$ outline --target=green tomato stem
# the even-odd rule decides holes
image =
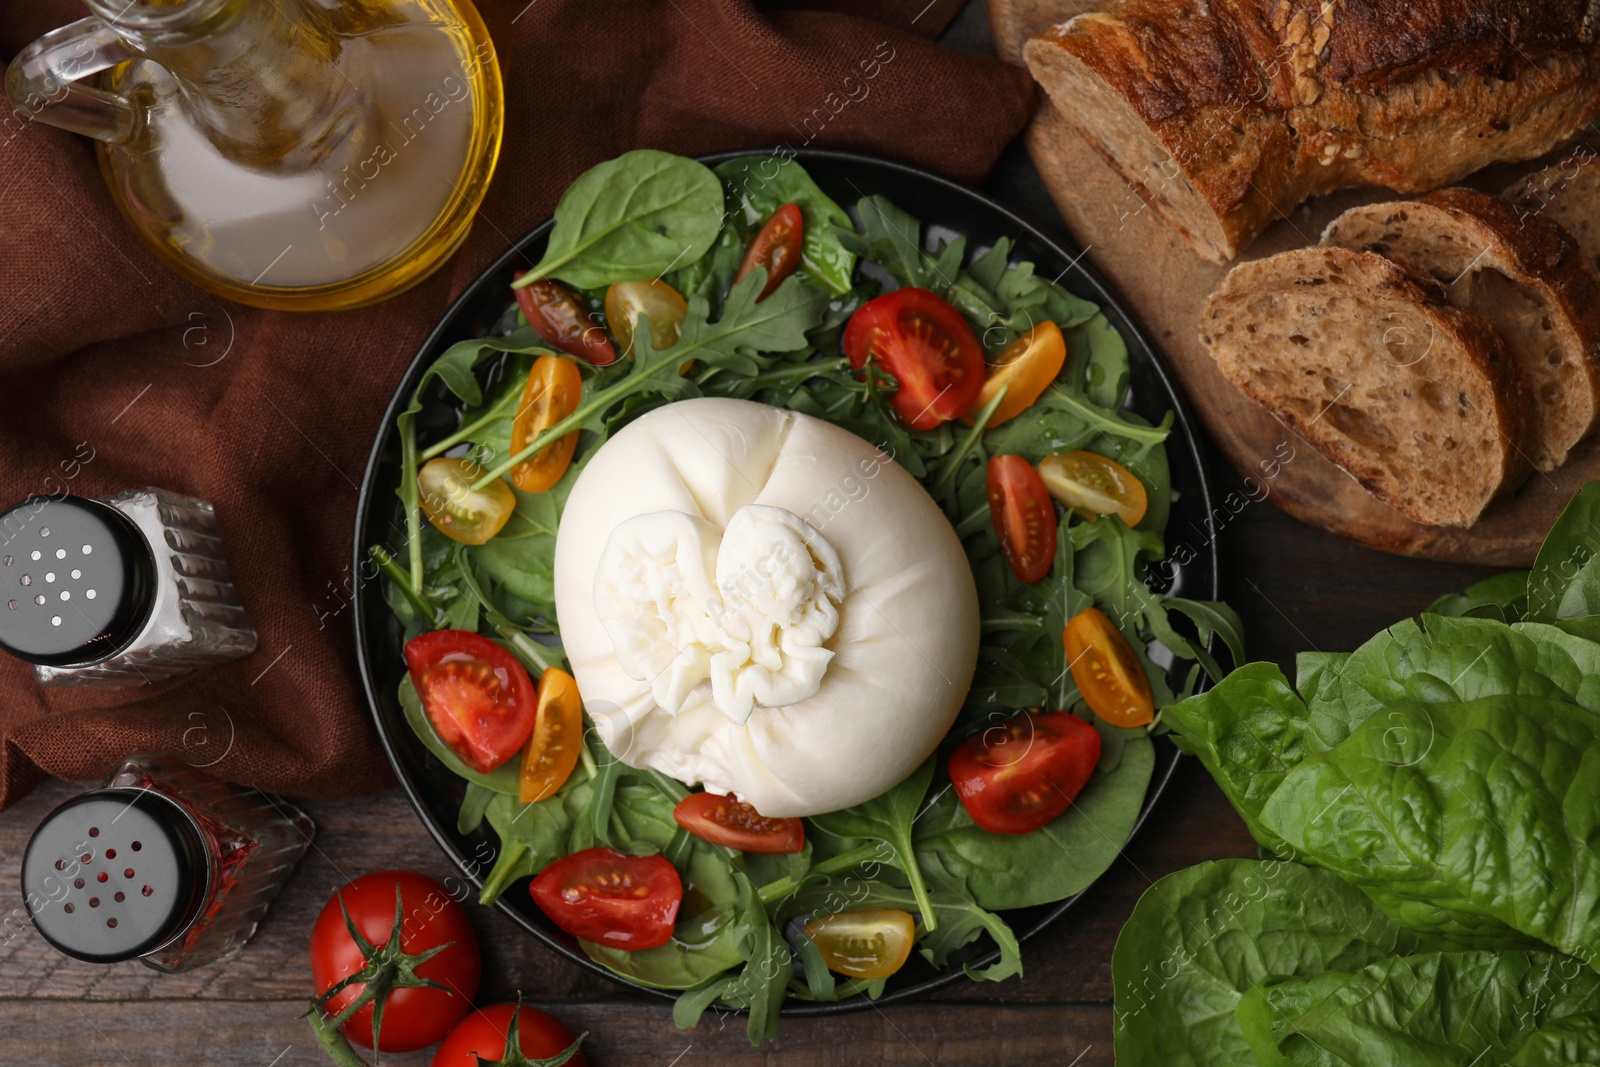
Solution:
[[[378,564],[381,570],[396,584],[407,599],[423,618],[432,624],[436,617],[435,612],[411,585],[409,577],[385,548],[380,545],[374,545],[369,548],[369,554]]]
[[[454,433],[421,452],[419,457],[424,461],[442,454],[457,444],[470,439],[485,426],[500,416],[511,401],[520,398],[520,393],[515,390],[508,390],[493,406],[486,410],[474,421],[461,427]]]
[[[341,1030],[331,1024],[330,1020],[319,1010],[313,1009],[307,1017],[318,1044],[338,1067],[370,1067],[354,1050]]]

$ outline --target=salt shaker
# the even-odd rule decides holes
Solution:
[[[234,591],[211,504],[151,487],[95,499],[71,496],[29,498],[0,516],[0,648],[34,665],[35,678],[42,684],[110,688],[133,687],[246,655],[256,647],[256,635]]]
[[[168,757],[134,756],[121,763],[103,787],[70,799],[50,813],[33,833],[23,857],[23,894],[32,922],[48,943],[67,955],[90,962],[111,963],[136,958],[159,971],[178,973],[221,959],[243,947],[309,845],[315,828],[309,818],[287,803],[254,790],[224,783]]]

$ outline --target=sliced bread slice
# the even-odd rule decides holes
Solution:
[[[1529,404],[1520,371],[1509,358],[1493,325],[1483,316],[1450,306],[1439,286],[1380,255],[1335,247],[1314,247],[1288,251],[1235,267],[1203,305],[1200,336],[1228,380],[1380,498],[1416,523],[1469,527],[1497,495],[1514,487],[1529,470],[1522,453]]]
[[[1513,203],[1521,216],[1540,216],[1558,223],[1576,239],[1584,256],[1595,269],[1600,270],[1600,157],[1591,149],[1585,149],[1522,179],[1504,191],[1502,195]]]
[[[1328,224],[1322,242],[1404,259],[1408,267],[1420,267],[1444,286],[1451,304],[1485,314],[1497,327],[1513,360],[1521,366],[1533,400],[1530,458],[1538,469],[1548,471],[1562,464],[1573,447],[1592,432],[1600,415],[1600,279],[1572,236],[1549,218],[1522,214],[1506,199],[1469,189],[1455,188],[1436,191],[1416,201],[1382,203],[1350,209]]]

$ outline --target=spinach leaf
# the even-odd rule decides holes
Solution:
[[[457,832],[464,835],[473,833],[482,824],[487,808],[496,796],[505,795],[474,782],[468,782],[458,815]]]
[[[693,989],[745,962],[736,905],[724,902],[676,924],[671,942],[655,948],[631,952],[580,940],[579,945],[591,959],[623,977],[655,988],[681,990]]]
[[[1260,821],[1261,810],[1289,772],[1306,754],[1308,724],[1306,707],[1275,663],[1257,662],[1236,669],[1209,691],[1165,708],[1161,718],[1174,729],[1173,739],[1182,751],[1198,757],[1228,797],[1258,842],[1272,852],[1282,854],[1284,841]]]
[[[1424,610],[1428,613],[1453,616],[1467,616],[1493,619],[1506,623],[1521,622],[1527,617],[1529,571],[1512,571],[1474,584],[1461,593],[1446,594]]]
[[[715,167],[715,172],[728,185],[735,206],[748,232],[755,233],[778,208],[793,202],[800,208],[804,220],[801,270],[834,295],[843,295],[852,288],[856,257],[841,241],[838,232],[851,226],[849,215],[822,190],[797,162],[773,156],[751,156],[727,161]]]
[[[1590,482],[1581,488],[1568,503],[1542,544],[1528,579],[1527,619],[1548,623],[1600,614],[1600,500],[1600,482]]]
[[[1334,871],[1367,892],[1385,912],[1403,924],[1467,947],[1519,947],[1536,939],[1591,961],[1600,961],[1600,799],[1600,716],[1560,700],[1525,695],[1497,695],[1451,703],[1395,702],[1356,727],[1343,742],[1324,752],[1309,755],[1290,771],[1261,809],[1260,822],[1294,849],[1296,857]]]
[[[1600,1017],[1591,1015],[1587,1017],[1569,1016],[1560,1020],[1546,1023],[1522,1044],[1508,1062],[1508,1067],[1600,1067]]]
[[[1422,938],[1393,924],[1368,898],[1330,873],[1292,863],[1228,860],[1205,863],[1159,879],[1139,900],[1118,939],[1112,956],[1115,1058],[1120,1067],[1229,1067],[1253,1062],[1235,1015],[1241,996],[1270,977],[1308,976],[1328,970],[1347,970],[1422,947]]]
[[[479,895],[480,904],[491,905],[516,880],[531,876],[568,852],[568,836],[573,821],[564,805],[565,788],[561,793],[531,805],[521,804],[514,795],[496,794],[487,807],[485,816],[500,839],[500,850],[495,863],[486,876]]]
[[[1354,972],[1330,971],[1314,977],[1290,977],[1269,982],[1247,993],[1237,1012],[1258,1062],[1309,1067],[1386,1063],[1420,1067],[1460,1067],[1505,1062],[1506,1056],[1545,1034],[1541,1042],[1584,1033],[1600,1012],[1600,978],[1572,958],[1545,952],[1505,952],[1429,952],[1375,961]],[[1600,1056],[1599,1042],[1587,1045],[1584,1056]]]
[[[1058,901],[1089,887],[1110,865],[1122,849],[1141,810],[1154,764],[1154,747],[1147,737],[1128,741],[1121,763],[1111,772],[1098,771],[1063,815],[1039,830],[1019,835],[998,835],[979,829],[949,788],[940,793],[917,823],[915,848],[924,868],[943,872],[979,906],[992,912]]]
[[[906,875],[926,929],[933,930],[938,926],[913,843],[913,833],[933,776],[937,756],[931,756],[902,782],[882,795],[851,808],[813,817],[812,823],[827,833],[846,838],[876,839],[887,844],[894,855],[890,861]]]
[[[679,264],[697,261],[711,246],[721,228],[723,205],[722,185],[708,168],[694,160],[654,150],[636,150],[599,164],[582,174],[563,194],[554,212],[554,224],[543,259],[520,279],[518,285],[553,276],[581,289],[592,289],[623,281],[658,277]]]

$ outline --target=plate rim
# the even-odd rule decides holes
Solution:
[[[833,149],[800,149],[782,152],[762,148],[711,153],[693,157],[710,167],[735,159],[780,156],[803,164],[809,159],[887,170],[939,187],[942,193],[975,202],[1068,264],[1058,278],[1072,272],[1092,289],[1101,310],[1114,313],[1118,330],[1143,353],[1171,401],[1174,418],[1195,471],[1205,517],[1203,554],[1209,564],[1211,600],[1220,598],[1221,574],[1210,467],[1201,442],[1201,429],[1158,350],[1115,293],[1086,260],[1075,241],[1057,239],[981,191],[924,168],[869,154]],[[390,490],[377,484],[385,441],[421,367],[451,343],[446,336],[457,317],[479,298],[482,287],[504,274],[529,244],[546,235],[555,223],[552,215],[519,237],[465,286],[421,343],[397,381],[395,391],[376,430],[360,484],[351,547],[352,574],[360,576],[368,560],[364,536],[375,500]],[[481,888],[482,878],[469,867],[450,835],[427,811],[420,788],[386,730],[373,666],[368,655],[369,622],[365,596],[353,596],[352,624],[361,695],[385,756],[414,813],[447,858],[474,887]],[[786,997],[780,1015],[790,1017],[833,1015],[919,999],[966,977],[963,968],[949,964],[933,975],[870,1000],[864,994],[834,1002],[812,1002]],[[617,974],[529,920],[502,897],[493,907],[563,958],[623,988],[669,1003],[682,991],[653,988]],[[1140,810],[1118,857],[1139,833],[1164,794],[1183,757],[1170,742],[1157,738],[1157,762]],[[1054,925],[1106,876],[1104,872],[1081,891],[1051,905],[1024,930],[1015,930],[1019,944]],[[983,967],[999,957],[998,947],[970,961],[969,965]],[[725,1013],[744,1014],[748,1009],[721,1008]]]

